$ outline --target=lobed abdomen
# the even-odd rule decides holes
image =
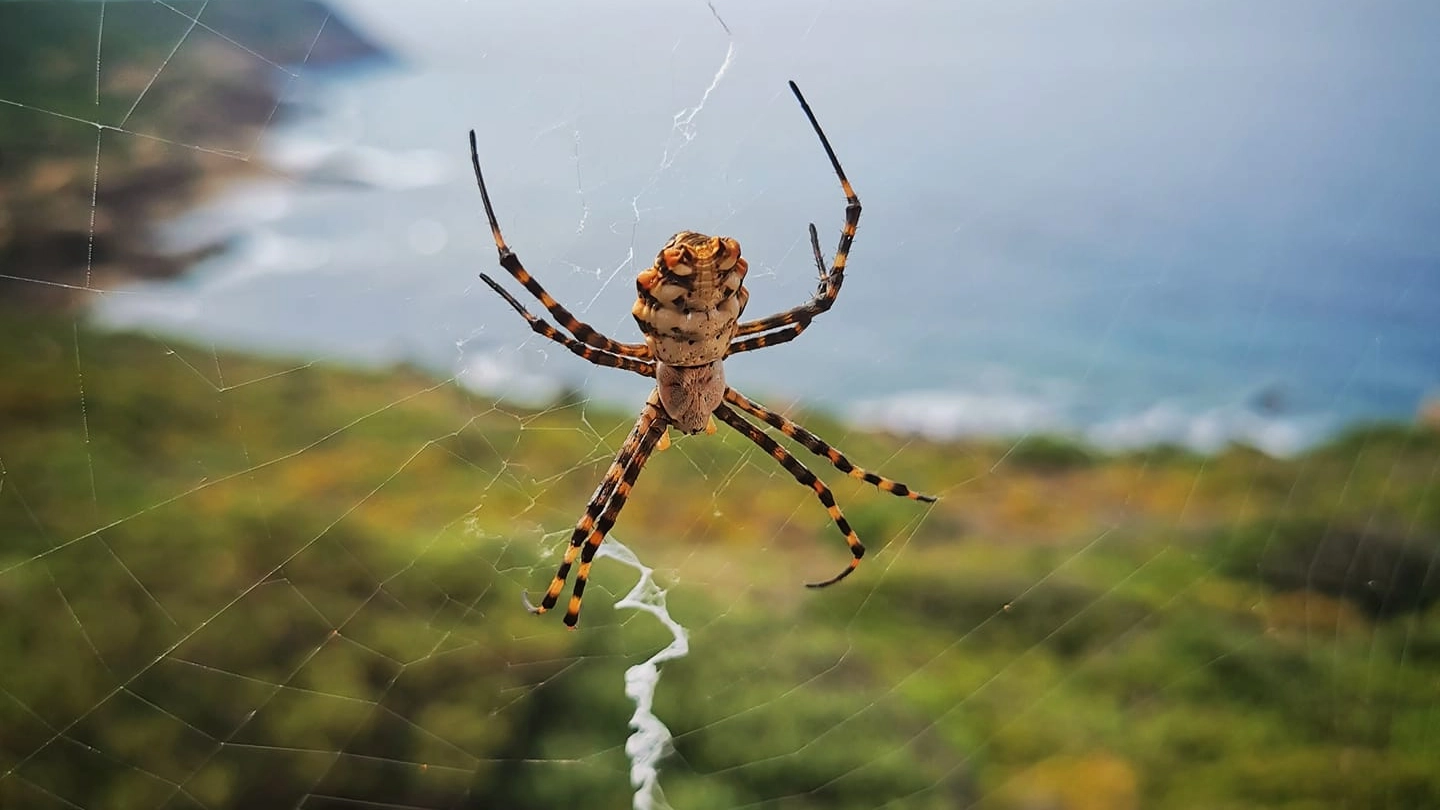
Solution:
[[[748,268],[736,240],[682,231],[675,235],[660,253],[654,265],[641,272],[637,278],[637,299],[632,312],[653,354],[660,362],[674,366],[689,367],[709,364],[725,356],[748,298],[742,281]]]

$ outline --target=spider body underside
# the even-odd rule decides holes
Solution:
[[[837,299],[861,210],[859,201],[807,102],[793,81],[789,85],[827,154],[847,200],[845,221],[834,258],[827,269],[814,224],[809,225],[811,245],[821,281],[810,302],[768,317],[744,322],[740,320],[749,296],[743,281],[748,268],[737,240],[687,231],[677,232],[659,253],[654,264],[638,274],[633,315],[643,335],[644,343],[623,343],[612,340],[576,318],[530,275],[504,241],[482,176],[474,130],[470,132],[472,165],[502,267],[547,309],[565,331],[532,314],[505,289],[483,272],[480,277],[540,334],[593,363],[626,370],[656,379],[656,386],[574,530],[560,565],[539,606],[527,605],[536,614],[555,608],[577,555],[580,561],[564,621],[574,628],[595,553],[614,524],[648,458],[672,426],[687,435],[714,431],[714,417],[745,436],[781,464],[801,484],[812,489],[845,539],[853,557],[848,566],[832,578],[807,585],[822,588],[845,578],[857,567],[865,550],[825,484],[765,431],[740,414],[746,414],[779,431],[845,473],[898,496],[931,503],[935,498],[912,491],[905,485],[855,466],[839,451],[803,427],[749,399],[725,383],[723,362],[726,356],[791,341]]]

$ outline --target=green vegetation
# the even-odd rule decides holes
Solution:
[[[938,444],[853,432],[819,415],[805,418],[855,458],[944,497],[929,510],[826,474],[872,552],[854,578],[823,592],[797,587],[844,565],[845,550],[813,498],[736,437],[686,437],[649,464],[616,532],[656,569],[677,618],[691,629],[691,656],[664,666],[656,709],[677,737],[661,781],[675,807],[1095,808],[1440,806],[1440,497],[1434,486],[1440,435],[1411,425],[1366,427],[1292,461],[1238,447],[1209,458],[1168,449],[1114,456],[1059,440]],[[0,807],[256,808],[347,805],[341,799],[426,807],[628,807],[626,670],[666,642],[654,621],[612,608],[635,575],[615,562],[600,561],[577,633],[523,611],[518,592],[544,588],[572,523],[634,418],[573,399],[540,411],[497,404],[408,369],[369,373],[225,354],[5,311],[0,332]]]

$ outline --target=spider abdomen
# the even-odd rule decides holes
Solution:
[[[660,362],[681,367],[696,367],[705,365],[725,357],[748,298],[742,281],[748,268],[736,240],[685,231],[675,235],[660,252],[654,264],[637,276],[637,300],[631,310],[653,354]]]

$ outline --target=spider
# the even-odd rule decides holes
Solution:
[[[936,499],[854,465],[844,454],[795,422],[751,400],[725,383],[723,361],[727,356],[792,341],[836,301],[862,208],[829,142],[796,83],[788,84],[820,141],[839,180],[846,199],[845,220],[833,262],[827,270],[814,223],[808,229],[820,282],[810,302],[762,319],[739,321],[749,296],[743,282],[748,266],[735,239],[685,231],[675,234],[636,280],[638,297],[631,312],[644,336],[644,343],[618,343],[579,320],[544,289],[504,241],[482,174],[474,130],[470,131],[471,156],[476,180],[502,267],[547,309],[565,331],[534,315],[486,273],[479,276],[527,322],[532,330],[596,365],[621,369],[657,380],[636,423],[594,493],[571,536],[570,544],[539,606],[524,601],[531,612],[540,614],[555,608],[577,555],[581,559],[563,622],[575,627],[594,555],[615,522],[652,451],[669,446],[668,429],[673,426],[685,434],[714,433],[716,417],[771,455],[797,482],[813,490],[847,543],[853,559],[838,575],[806,586],[818,589],[839,582],[857,568],[865,550],[827,486],[761,428],[740,415],[740,411],[776,429],[841,471],[895,495],[926,503]]]

